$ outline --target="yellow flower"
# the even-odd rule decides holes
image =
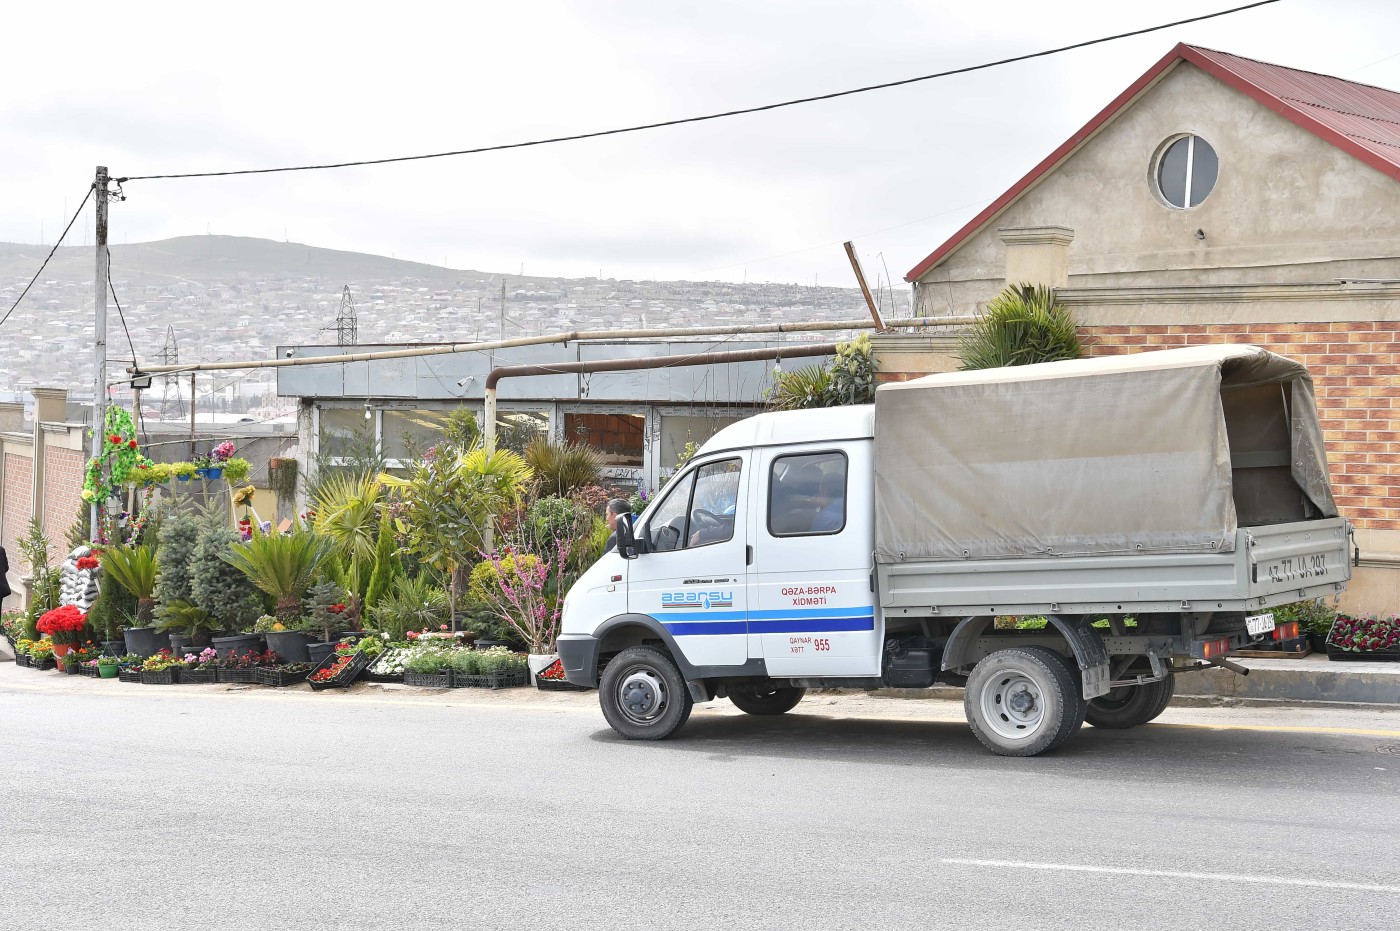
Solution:
[[[85,489],[81,492],[81,496],[84,500],[91,501],[96,498],[96,493],[90,489]]]

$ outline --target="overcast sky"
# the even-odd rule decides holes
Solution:
[[[56,1],[6,5],[0,160],[0,241],[51,242],[102,162],[118,175],[260,167],[440,151],[663,120],[898,79],[1069,43],[1237,5],[1239,0],[1182,0],[1176,3],[1074,2],[958,2],[711,0],[702,4],[641,2],[375,3],[91,4]],[[209,232],[274,238],[488,271],[548,275],[853,283],[839,242],[854,238],[869,272],[896,279],[1073,132],[1179,40],[1400,89],[1400,4],[1392,0],[1287,0],[1209,22],[989,71],[721,121],[525,150],[377,167],[223,179],[132,182],[111,214],[114,244]],[[75,227],[70,244],[92,243],[90,213]]]

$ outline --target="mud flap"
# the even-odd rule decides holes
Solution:
[[[1106,662],[1092,667],[1082,669],[1082,681],[1083,697],[1088,700],[1107,694],[1110,690],[1111,679],[1109,666]]]

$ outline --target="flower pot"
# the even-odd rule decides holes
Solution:
[[[181,474],[177,476],[178,481],[183,482],[187,482],[191,479],[190,475]]]
[[[224,658],[234,651],[244,653],[250,650],[261,652],[259,648],[261,635],[253,634],[240,634],[223,637],[216,637],[212,639],[212,645],[220,658]]]
[[[191,652],[192,638],[185,634],[179,634],[173,633],[169,635],[171,653],[177,656],[184,656],[187,652]]]
[[[197,468],[194,474],[202,479],[206,479],[208,477],[209,469],[207,468]]]
[[[110,679],[117,678],[120,671],[120,667],[116,665],[108,665],[104,666],[101,665],[97,666],[99,677],[103,679]]]
[[[211,467],[205,470],[205,477],[210,480],[216,480],[221,478],[223,473],[223,467]]]
[[[101,645],[104,654],[111,656],[119,657],[125,654],[126,650],[126,643],[122,640],[117,640],[113,641],[103,641]]]
[[[308,661],[319,665],[326,657],[334,653],[336,648],[336,642],[328,642],[324,643],[310,643],[305,647],[308,655]]]
[[[124,631],[126,653],[135,654],[141,657],[149,657],[170,646],[170,638],[168,634],[157,631],[155,627],[133,627]]]
[[[289,631],[269,631],[265,636],[268,650],[278,654],[285,662],[311,662],[308,646],[311,642],[311,636],[301,631]]]
[[[68,654],[73,648],[71,644],[53,643],[53,654],[56,659],[60,659]]]
[[[65,664],[61,667],[63,672],[68,675],[76,675],[79,673],[80,667],[78,663],[68,663],[70,664]]]

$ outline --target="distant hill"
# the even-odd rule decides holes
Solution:
[[[168,276],[204,282],[242,277],[277,278],[292,276],[321,276],[349,281],[365,279],[387,280],[409,278],[441,282],[484,276],[481,272],[458,270],[381,256],[250,237],[207,235],[178,237],[153,242],[111,246],[114,275],[129,273]],[[31,276],[48,247],[0,242],[0,276]],[[57,279],[92,275],[93,247],[65,246],[58,251],[45,273],[45,277]]]

